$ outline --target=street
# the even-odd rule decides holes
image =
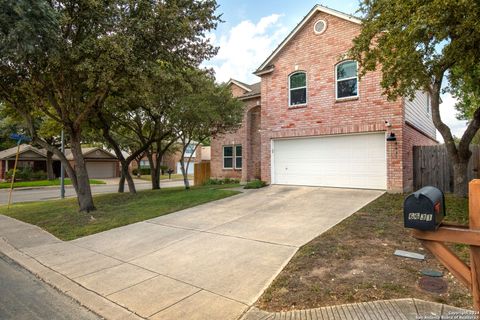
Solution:
[[[13,195],[13,203],[59,199],[60,197],[60,187],[47,187],[43,188],[21,189],[14,190]],[[117,192],[118,186],[119,185],[113,184],[106,184],[102,185],[91,185],[92,194],[113,193]],[[151,182],[136,179],[135,182],[137,190],[147,190],[151,189]],[[161,181],[161,188],[178,187],[183,186],[183,181]],[[0,205],[8,204],[9,189],[0,189]],[[66,186],[66,197],[74,197],[76,196],[74,188],[71,186]],[[128,185],[124,188],[128,193]]]
[[[79,319],[92,320],[100,318],[74,301],[43,282],[8,258],[0,253],[0,319],[13,319],[18,320],[43,319],[47,320],[62,319],[69,320]]]

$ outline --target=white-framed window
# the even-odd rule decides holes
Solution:
[[[326,31],[327,26],[327,22],[324,20],[319,20],[315,23],[314,28],[314,30],[315,34],[321,34]]]
[[[242,169],[243,161],[243,154],[242,145],[225,145],[227,146],[223,146],[223,169],[233,169],[240,170]]]
[[[289,77],[289,106],[293,106],[306,105],[307,103],[307,77],[305,72],[301,71],[293,73]]]
[[[236,145],[235,148],[235,168],[241,170],[242,168],[242,145]]]
[[[150,168],[150,164],[148,160],[140,160],[140,168]]]
[[[353,98],[358,97],[358,66],[357,62],[352,60],[348,60],[340,63],[336,66],[335,70],[336,86],[336,99]]]

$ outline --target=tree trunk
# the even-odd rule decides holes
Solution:
[[[183,156],[180,160],[181,165],[181,169],[183,177],[185,189],[188,190],[190,189],[190,185],[186,168],[185,167],[185,163],[184,158]]]
[[[118,192],[123,194],[125,185],[125,181],[126,179],[129,188],[129,192],[132,194],[136,194],[136,189],[135,184],[131,175],[128,169],[129,167],[130,162],[129,161],[124,159],[122,155],[122,157],[118,157],[121,163],[121,176],[120,178]]]
[[[153,155],[151,151],[147,151],[146,154],[149,162],[150,168],[151,182],[152,186],[152,190],[158,190],[160,189],[159,178],[159,176],[157,180],[157,175],[156,164],[154,160],[153,162]]]
[[[468,164],[471,154],[469,147],[471,140],[478,129],[479,123],[474,121],[471,121],[459,144],[458,149],[453,136],[449,127],[442,121],[439,108],[440,104],[440,100],[441,86],[443,77],[443,73],[437,77],[431,88],[431,97],[432,119],[435,126],[442,136],[446,147],[449,159],[453,163],[454,179],[454,195],[462,197],[466,197],[468,193],[468,181],[467,172]]]
[[[132,194],[136,194],[136,187],[133,179],[129,171],[129,166],[130,162],[126,161],[124,166],[122,163],[122,176],[124,176],[127,182],[129,188],[129,192]]]
[[[453,179],[454,185],[454,195],[461,197],[468,197],[468,160],[462,159],[453,163],[453,171],[454,175]]]
[[[118,193],[124,193],[125,181],[125,176],[123,171],[122,169],[121,174],[118,187]]]
[[[52,158],[53,156],[53,152],[47,150],[46,157],[46,161],[47,179],[50,180],[54,180],[55,178],[55,176],[53,170],[53,162]]]
[[[155,174],[156,181],[156,185],[158,185],[158,189],[161,189],[161,173],[162,175],[161,168],[161,164],[163,157],[163,153],[162,151],[157,149],[156,155]],[[153,177],[152,178],[153,180]]]
[[[141,175],[140,171],[141,165],[141,159],[136,159],[137,165],[137,177],[141,178],[140,177]]]
[[[81,212],[89,212],[95,210],[88,174],[85,163],[81,148],[81,141],[78,133],[71,132],[70,139],[71,149],[75,164],[75,171],[77,183],[77,198],[79,206]]]

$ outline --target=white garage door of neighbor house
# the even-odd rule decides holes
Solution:
[[[345,135],[310,138],[303,138],[283,140],[273,140],[272,163],[273,184],[317,186],[375,189],[386,189],[387,174],[386,161],[386,142],[384,133],[370,134]]]
[[[115,163],[113,162],[87,162],[86,165],[89,178],[95,179],[96,177],[97,179],[114,178],[115,176]]]
[[[190,162],[188,166],[188,169],[187,174],[192,175],[194,174],[194,163],[192,162]],[[182,174],[181,167],[181,163],[179,162],[177,162],[177,174]],[[184,165],[187,166],[187,162],[186,161]]]

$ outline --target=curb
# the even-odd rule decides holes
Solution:
[[[75,300],[80,304],[101,317],[105,319],[120,320],[140,320],[145,318],[140,317],[134,313],[83,287],[66,277],[55,271],[43,265],[33,258],[23,253],[19,250],[12,246],[2,237],[0,237],[0,251],[21,266],[51,286]]]

